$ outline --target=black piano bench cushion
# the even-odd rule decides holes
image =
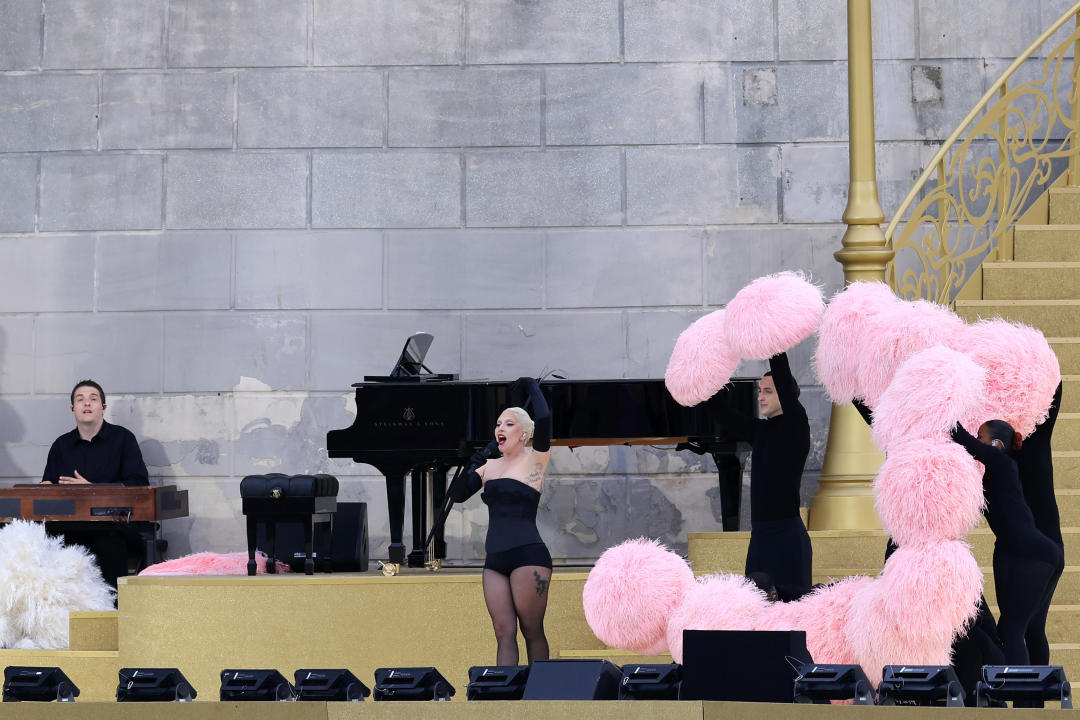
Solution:
[[[327,474],[303,475],[288,475],[280,473],[268,473],[270,474],[246,476],[242,479],[240,489],[242,498],[268,498],[274,496],[276,490],[282,498],[337,497],[339,486],[337,478]]]

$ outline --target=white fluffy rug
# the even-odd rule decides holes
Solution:
[[[43,524],[17,520],[0,529],[0,648],[67,649],[69,642],[69,613],[73,611],[102,611],[114,609],[115,591],[104,581],[92,555],[80,545],[65,546],[60,539],[46,536]]]

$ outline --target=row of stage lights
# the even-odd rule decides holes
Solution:
[[[715,699],[694,691],[689,698],[683,689],[683,667],[677,664],[617,666],[605,660],[552,660],[535,662],[532,666],[477,666],[469,669],[468,700],[512,700]],[[434,667],[377,668],[373,692],[348,669],[296,669],[292,684],[278,670],[248,669],[221,671],[220,701],[361,701],[371,695],[375,701],[448,700],[457,691]],[[791,700],[797,703],[823,703],[835,700],[853,700],[856,705],[964,706],[963,691],[953,668],[946,666],[886,666],[876,693],[859,665],[827,665],[808,663],[799,666]],[[984,666],[977,690],[979,707],[999,705],[1007,701],[1059,701],[1062,708],[1072,708],[1070,687],[1061,666]],[[116,694],[117,702],[192,701],[198,694],[177,668],[122,668]],[[59,668],[10,666],[4,670],[3,701],[50,701],[73,702],[81,692]]]

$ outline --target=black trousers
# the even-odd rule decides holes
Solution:
[[[745,570],[747,577],[754,573],[759,580],[764,575],[775,589],[780,600],[789,601],[797,599],[810,591],[812,582],[812,548],[809,536],[800,516],[778,520],[752,520]]]

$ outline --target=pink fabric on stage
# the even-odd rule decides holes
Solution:
[[[723,335],[724,316],[725,312],[722,308],[699,318],[680,334],[673,349],[665,375],[665,383],[671,396],[680,404],[688,407],[697,405],[715,394],[729,381],[739,362],[739,358],[731,352]]]
[[[818,344],[814,358],[814,368],[833,403],[844,404],[864,395],[858,383],[859,368],[865,357],[857,351],[867,338],[867,328],[873,324],[876,316],[898,304],[899,300],[888,286],[879,282],[854,282],[833,297],[824,312],[818,334]]]
[[[140,572],[139,576],[198,575],[246,575],[247,571],[248,556],[246,552],[220,553],[202,552],[184,556],[149,566]],[[261,552],[256,552],[257,574],[266,574],[267,555]],[[278,561],[276,567],[278,573],[291,572],[288,565]]]
[[[676,662],[682,662],[682,630],[755,630],[769,604],[763,592],[751,581],[740,575],[718,574],[701,577],[686,593],[682,603],[672,613],[667,628],[667,646]]]
[[[764,360],[788,350],[809,337],[818,329],[824,309],[824,302],[820,288],[809,282],[801,273],[782,272],[756,279],[737,293],[727,306],[724,323],[724,334],[731,351],[740,358],[751,360]]]

